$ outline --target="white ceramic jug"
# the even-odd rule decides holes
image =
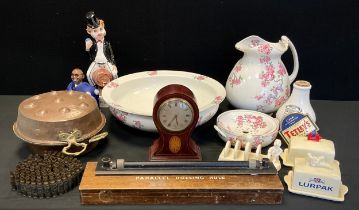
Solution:
[[[276,118],[281,122],[286,115],[297,112],[309,115],[309,116],[315,124],[316,120],[316,115],[311,105],[310,100],[310,94],[311,84],[307,81],[301,80],[299,80],[293,83],[293,90],[291,95],[289,99],[279,108],[276,114]]]
[[[232,105],[237,108],[254,110],[269,113],[276,111],[288,98],[290,94],[290,85],[295,79],[298,73],[299,65],[297,53],[295,48],[291,41],[286,36],[282,36],[280,41],[277,43],[268,42],[257,36],[250,36],[235,44],[235,48],[244,52],[244,56],[236,63],[227,80],[226,84],[227,98]],[[292,51],[294,62],[294,66],[292,74],[288,75],[286,68],[281,60],[281,55],[288,50],[288,45]]]

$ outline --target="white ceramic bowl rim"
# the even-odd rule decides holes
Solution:
[[[277,132],[278,132],[279,126],[279,121],[276,119],[264,113],[259,112],[250,110],[230,110],[220,114],[217,118],[217,126],[224,132],[230,134],[234,136],[242,136],[246,134],[242,133],[240,133],[233,131],[230,130],[225,127],[221,126],[225,123],[223,123],[223,119],[227,117],[232,114],[239,114],[243,115],[246,114],[250,114],[260,116],[262,116],[265,121],[270,123],[269,126],[272,126],[272,129],[266,132],[263,133],[253,134],[250,135],[254,137],[259,136],[270,136]]]
[[[201,106],[199,105],[199,110],[200,112],[219,104],[223,101],[226,95],[226,91],[222,84],[215,80],[209,77],[200,74],[183,71],[165,70],[157,70],[153,71],[147,71],[130,74],[120,77],[112,81],[105,86],[102,91],[102,96],[105,102],[111,107],[124,112],[137,115],[148,116],[152,116],[152,110],[151,112],[144,110],[134,110],[129,107],[123,106],[114,100],[112,93],[116,88],[120,88],[133,81],[138,79],[149,78],[149,79],[163,77],[176,77],[188,79],[193,79],[194,82],[201,82],[201,85],[208,86],[213,92],[213,100],[209,103],[207,103]],[[177,84],[173,82],[169,84]],[[179,81],[178,84],[182,84]],[[153,104],[150,105],[153,106]]]

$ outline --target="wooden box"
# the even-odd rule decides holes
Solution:
[[[81,199],[81,204],[220,204],[224,203],[233,204],[281,204],[283,193],[283,186],[277,175],[131,175],[109,176],[95,176],[96,162],[88,162],[79,187]]]

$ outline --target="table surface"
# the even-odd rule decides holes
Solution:
[[[359,157],[358,153],[359,145],[359,102],[355,101],[312,101],[312,105],[317,115],[317,122],[322,136],[335,142],[336,158],[341,164],[342,182],[350,188],[344,202],[336,202],[293,194],[288,191],[286,185],[283,181],[283,176],[287,174],[290,168],[283,166],[279,174],[285,188],[282,205],[266,205],[265,209],[318,209],[351,209],[359,205],[359,180],[359,167],[355,164],[359,162]],[[50,199],[35,199],[24,197],[11,190],[9,182],[9,171],[14,169],[17,163],[27,157],[31,152],[25,143],[14,135],[12,128],[17,116],[17,109],[20,102],[30,96],[0,96],[0,107],[2,111],[0,115],[0,139],[2,143],[0,150],[0,187],[0,209],[77,209],[81,208],[92,209],[181,209],[185,208],[192,209],[204,208],[211,209],[237,209],[239,205],[139,205],[85,206],[80,204],[80,195],[77,187],[66,194]],[[105,130],[109,132],[108,140],[102,141],[94,150],[79,159],[84,163],[88,161],[95,161],[106,153],[118,158],[123,158],[128,161],[146,161],[148,149],[158,134],[139,131],[121,124],[105,109],[103,111],[107,119]],[[208,161],[217,160],[219,154],[225,144],[218,136],[212,126],[215,124],[215,119],[218,114],[233,108],[225,100],[221,105],[215,117],[205,124],[195,129],[193,138],[201,148],[203,160]],[[241,205],[240,209],[263,208],[259,205]]]

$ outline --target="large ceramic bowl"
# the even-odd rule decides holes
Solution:
[[[279,122],[277,119],[273,118],[266,114],[260,112],[247,110],[230,110],[232,111],[227,111],[221,114],[217,117],[217,126],[214,127],[218,132],[219,136],[225,141],[234,141],[238,140],[242,141],[243,145],[248,141],[251,141],[253,147],[257,147],[260,143],[264,147],[272,143],[276,137],[278,133],[279,127]]]
[[[109,106],[112,113],[117,119],[127,125],[141,130],[150,131],[157,131],[153,121],[152,116],[155,95],[163,87],[170,84],[180,84],[186,86],[194,93],[199,109],[199,119],[197,125],[201,125],[209,120],[214,116],[218,109],[219,105],[224,99],[226,95],[225,89],[220,83],[213,79],[203,75],[181,71],[157,70],[159,71],[149,71],[136,73],[127,75],[114,80],[106,85],[102,91],[102,96],[104,100]]]

